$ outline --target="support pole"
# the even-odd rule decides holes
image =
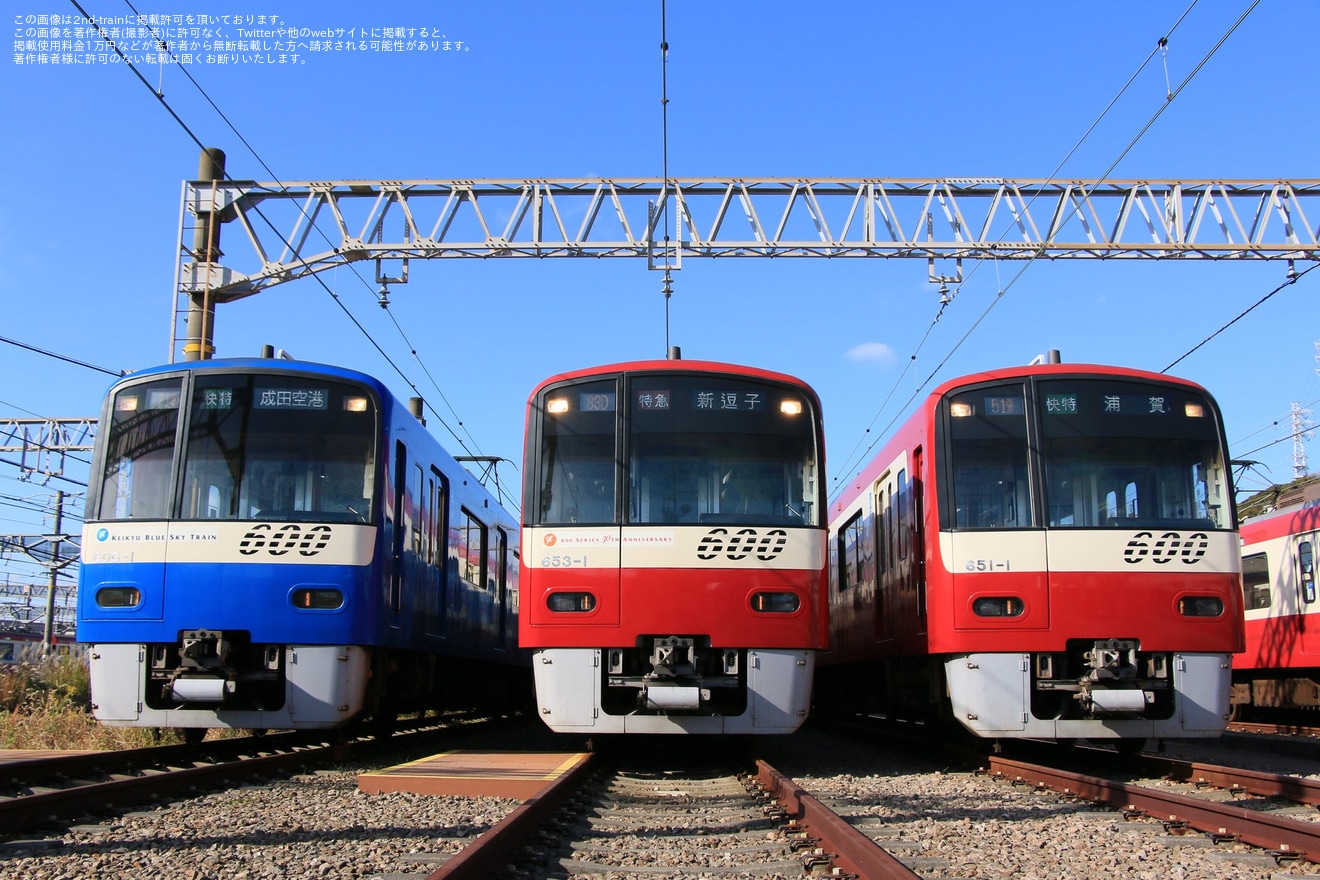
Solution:
[[[211,359],[213,352],[215,305],[208,283],[201,292],[191,294],[186,329],[186,339],[183,351],[185,361]],[[202,210],[199,205],[193,243],[193,257],[199,267],[198,276],[210,279],[212,264],[218,261],[222,253],[219,248],[222,214],[220,210]],[[197,181],[224,181],[225,154],[219,148],[206,148],[201,152]]]
[[[55,650],[54,635],[55,605],[59,569],[62,522],[63,490],[56,490],[52,546],[52,561],[47,590],[43,642],[45,656],[52,656]]]

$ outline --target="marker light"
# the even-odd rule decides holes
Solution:
[[[1198,402],[1186,402],[1184,406],[1184,412],[1187,417],[1192,418],[1202,418],[1204,415],[1204,409],[1202,404]]]
[[[560,414],[568,412],[569,408],[569,400],[565,397],[551,398],[547,400],[547,412],[551,414]]]
[[[295,607],[304,609],[327,610],[339,609],[344,603],[343,595],[338,589],[299,588],[292,593],[291,600]]]
[[[1024,604],[1021,599],[1014,597],[981,597],[974,600],[972,607],[973,613],[982,617],[1016,617],[1022,615],[1024,608]]]
[[[351,396],[344,399],[344,410],[350,412],[364,412],[368,411],[368,399],[364,396]]]
[[[950,413],[952,417],[957,418],[969,417],[975,414],[972,404],[963,402],[955,402],[950,404]]]
[[[137,606],[141,600],[140,591],[134,587],[120,586],[122,587],[105,587],[96,591],[96,601],[98,606],[108,608],[123,608]]]
[[[547,596],[547,607],[553,612],[590,612],[596,608],[596,600],[594,595],[588,592],[556,592]]]
[[[1218,617],[1222,614],[1224,609],[1223,602],[1216,596],[1187,596],[1178,599],[1178,609],[1180,614],[1191,617]]]
[[[751,603],[754,610],[759,612],[778,613],[791,613],[797,611],[800,606],[800,599],[797,594],[790,592],[773,592],[771,593],[757,593],[752,596]]]
[[[803,409],[802,401],[794,399],[785,399],[780,401],[780,412],[786,415],[796,416],[801,414]]]

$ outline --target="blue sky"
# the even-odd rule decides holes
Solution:
[[[1048,177],[1189,6],[1188,1],[1132,3],[840,2],[668,2],[668,169],[672,176]],[[141,12],[275,15],[302,28],[426,27],[465,47],[460,51],[408,55],[324,53],[284,66],[192,64],[189,71],[280,180],[661,176],[660,0],[574,3],[164,3]],[[1018,265],[978,268],[919,347],[939,305],[922,260],[687,260],[675,275],[668,336],[689,357],[758,364],[809,380],[824,400],[831,486],[845,479],[914,391],[947,358],[934,380],[1026,361],[1051,348],[1068,360],[1162,369],[1284,281],[1284,263],[1060,261],[1034,264],[958,347]],[[133,369],[167,362],[181,181],[195,174],[199,150],[165,108],[124,65],[20,65],[5,58],[0,103],[7,131],[0,143],[0,336],[107,368]],[[540,378],[566,369],[664,354],[665,312],[660,276],[639,260],[489,260],[413,263],[409,283],[392,289],[390,321],[369,288],[341,271],[323,276],[371,335],[360,333],[313,279],[284,285],[218,310],[216,340],[220,356],[252,356],[267,342],[299,356],[374,372],[406,395],[408,385],[375,351],[374,339],[446,418],[435,430],[452,450],[520,459],[524,399]],[[1112,173],[1116,178],[1316,178],[1315,60],[1290,35],[1320,33],[1320,4],[1262,2],[1215,52]],[[1320,408],[1316,272],[1269,300],[1172,371],[1206,385],[1224,407],[1232,453],[1262,461],[1275,481],[1291,478],[1290,403]],[[1250,6],[1250,0],[1200,0],[1181,21],[1167,46],[1062,168],[1063,176],[1098,178]],[[111,377],[0,342],[0,416],[93,416]],[[142,68],[169,106],[206,144],[224,149],[232,177],[271,178],[178,68]],[[21,482],[14,467],[0,463],[0,533],[41,533],[41,516],[24,510],[70,484]],[[10,17],[77,11],[71,3],[17,1]],[[131,15],[124,0],[88,0],[81,5],[96,17]],[[506,485],[519,479],[512,463],[500,469]]]

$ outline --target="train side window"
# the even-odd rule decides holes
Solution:
[[[433,488],[434,495],[433,508],[435,512],[432,528],[433,562],[440,570],[440,584],[443,592],[447,570],[447,556],[449,528],[449,495],[448,480],[438,469],[432,468]]]
[[[908,538],[911,526],[911,512],[910,508],[911,494],[911,487],[907,479],[906,469],[898,471],[898,525],[897,536],[898,540],[897,557],[901,560],[906,559],[908,555]]]
[[[882,573],[887,569],[886,530],[885,497],[884,489],[877,492],[877,498],[875,506],[875,528],[877,540],[877,571]]]
[[[841,592],[858,585],[861,581],[863,545],[862,534],[862,512],[858,511],[839,531],[837,539],[838,543],[838,587]]]
[[[417,512],[412,522],[412,537],[413,551],[419,558],[424,559],[426,550],[424,540],[427,524],[428,512],[425,508],[425,473],[420,463],[415,466],[415,476],[416,480],[414,489]]]
[[[405,545],[405,537],[410,526],[407,520],[406,504],[407,476],[407,447],[400,441],[395,442],[395,465],[392,510],[393,514],[392,551],[392,566],[390,580],[390,607],[396,616],[401,611],[404,573],[403,556]]]
[[[477,518],[466,508],[462,508],[459,530],[459,540],[460,570],[465,581],[481,589],[487,589],[486,574],[488,562],[488,533],[487,526]]]
[[[428,555],[428,564],[431,568],[428,583],[433,592],[428,598],[426,606],[430,612],[429,631],[435,634],[444,634],[447,612],[447,599],[449,520],[449,495],[447,478],[437,467],[431,466],[427,501],[432,514],[427,523],[429,548]]]
[[[895,486],[891,481],[887,495],[887,528],[885,538],[889,563],[892,568],[897,568],[897,537],[898,515],[898,498]]]
[[[497,573],[495,581],[495,599],[498,617],[497,630],[497,649],[502,650],[507,648],[508,588],[510,569],[509,538],[505,529],[496,526],[495,564]]]
[[[1300,583],[1303,601],[1308,604],[1313,604],[1316,600],[1316,592],[1312,545],[1310,541],[1304,541],[1299,544],[1298,553]]]
[[[1271,594],[1268,558],[1266,553],[1258,553],[1243,557],[1242,564],[1244,603],[1247,609],[1269,608],[1271,604]]]

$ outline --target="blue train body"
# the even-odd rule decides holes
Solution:
[[[521,700],[531,688],[526,654],[517,647],[518,523],[382,383],[360,372],[268,358],[179,363],[137,372],[112,386],[102,413],[83,535],[77,638],[89,646],[94,714],[107,725],[164,727],[333,728],[364,717]]]

